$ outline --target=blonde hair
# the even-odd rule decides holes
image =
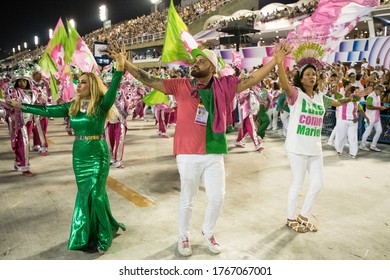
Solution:
[[[95,74],[91,72],[84,72],[80,76],[86,76],[87,78],[90,90],[90,101],[88,105],[86,114],[89,116],[92,116],[96,114],[96,110],[100,100],[104,96],[107,91],[107,87],[106,87],[101,79]],[[79,96],[76,96],[72,105],[69,110],[69,115],[72,116],[76,115],[80,110],[81,104],[81,100]],[[117,111],[116,106],[112,106],[107,114],[106,119],[110,120],[115,118],[118,114],[118,109]]]

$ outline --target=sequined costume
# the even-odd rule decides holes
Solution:
[[[33,139],[33,150],[38,151],[41,155],[45,155],[48,151],[48,146],[46,134],[47,134],[48,122],[49,119],[47,117],[39,116],[34,116]],[[52,96],[48,79],[41,77],[39,81],[33,79],[31,83],[32,90],[36,93],[37,97],[36,104],[45,105],[50,104]]]
[[[132,111],[133,104],[131,100],[127,98],[127,91],[122,87],[119,91],[115,103],[118,113],[116,117],[106,122],[105,133],[105,137],[107,142],[109,146],[111,158],[111,166],[118,168],[124,168],[124,164],[122,163],[124,151],[126,136],[128,130],[127,125],[127,118]]]
[[[33,115],[28,113],[24,113],[19,110],[11,109],[7,109],[7,115],[10,132],[11,140],[11,147],[15,155],[15,159],[14,166],[15,170],[25,173],[25,172],[29,172],[30,168],[30,162],[29,164],[30,154],[30,137],[32,133],[33,125]],[[26,104],[34,103],[36,99],[34,92],[29,89],[15,88],[14,86],[10,86],[6,93],[6,98],[17,100]],[[27,81],[27,79],[23,79]]]
[[[111,213],[108,197],[105,189],[110,165],[110,156],[108,147],[103,135],[106,117],[109,110],[114,103],[118,86],[124,72],[114,72],[112,82],[107,92],[102,99],[96,110],[96,116],[88,116],[85,112],[79,111],[77,115],[71,116],[70,122],[76,136],[73,146],[73,165],[78,191],[75,204],[68,247],[69,250],[89,250],[90,247],[97,247],[104,251],[110,247],[114,236],[119,228],[125,231],[125,226],[115,220]],[[68,102],[63,104],[52,106],[43,106],[22,104],[27,108],[22,111],[50,117],[64,117],[68,116],[69,109],[72,103]]]

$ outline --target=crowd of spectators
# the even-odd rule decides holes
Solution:
[[[155,12],[115,24],[111,27],[106,29],[102,28],[95,30],[90,33],[83,36],[83,39],[91,51],[93,48],[93,43],[97,41],[102,42],[107,41],[108,39],[119,42],[123,42],[128,45],[134,42],[142,43],[153,40],[164,38],[168,11],[167,7],[161,12]],[[178,6],[176,9],[183,20],[188,26],[195,20],[206,15],[224,5],[233,1],[239,1],[237,0],[201,0],[182,7]],[[314,0],[306,4],[304,3],[293,8],[286,8],[282,10],[276,10],[265,15],[260,12],[254,20],[257,21],[266,22],[282,18],[293,18],[305,16],[309,16],[314,11],[318,4],[318,0]],[[18,61],[27,59],[34,60],[39,60],[45,50],[45,45],[31,51],[27,51],[23,54],[16,57]],[[369,33],[358,33],[355,38],[366,38]],[[160,50],[157,50],[158,56],[161,55]],[[382,1],[382,4],[387,4],[388,1]],[[216,26],[211,26],[208,28],[216,28]]]
[[[316,8],[318,4],[318,0],[314,0],[308,3],[303,3],[299,6],[297,5],[293,7],[286,6],[284,9],[276,9],[272,12],[268,12],[264,15],[261,11],[258,13],[254,12],[254,10],[252,14],[247,14],[237,18],[234,17],[227,20],[225,19],[219,20],[221,21],[210,22],[206,27],[207,30],[221,28],[228,26],[229,22],[235,21],[251,17],[255,17],[255,22],[260,23],[258,22],[264,23],[284,18],[293,19],[300,17],[305,17],[309,16],[313,13]]]
[[[160,39],[164,38],[165,31],[168,13],[168,8],[166,8],[161,12],[154,12],[148,15],[144,15],[139,17],[113,25],[108,31],[102,28],[94,31],[84,36],[84,40],[88,46],[92,46],[94,41],[105,41],[109,38],[119,42],[124,42],[128,44],[134,41],[139,42],[151,41],[147,38],[155,38]],[[197,2],[191,3],[184,7],[178,6],[176,10],[187,26],[203,15],[214,11],[221,6],[233,1],[235,0],[201,0]]]

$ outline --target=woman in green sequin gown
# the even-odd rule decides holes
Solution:
[[[78,190],[74,210],[68,247],[69,250],[79,250],[88,251],[93,248],[103,253],[109,248],[118,229],[126,230],[124,225],[116,221],[112,215],[106,190],[106,183],[110,166],[110,156],[108,146],[104,137],[98,138],[103,135],[106,118],[115,100],[118,87],[123,74],[123,69],[116,58],[117,70],[114,74],[109,88],[104,95],[105,89],[99,77],[92,73],[83,73],[80,77],[75,100],[64,104],[52,106],[38,106],[22,104],[22,111],[49,117],[64,117],[71,116],[70,123],[74,131],[76,138],[73,145],[73,166]],[[89,111],[95,106],[95,113],[90,116]],[[83,110],[83,103],[88,104],[88,109]],[[78,103],[78,107],[72,107],[73,103]]]

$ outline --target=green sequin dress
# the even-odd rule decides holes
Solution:
[[[119,228],[125,231],[125,226],[121,223],[117,222],[112,215],[106,190],[106,183],[110,166],[110,156],[108,146],[105,139],[101,139],[87,140],[75,139],[72,152],[73,158],[73,167],[76,179],[78,190],[74,210],[68,247],[69,250],[81,250],[86,251],[97,247],[104,251],[109,248],[116,233]],[[86,113],[80,112],[76,115],[70,118],[70,124],[76,136],[90,136],[103,135],[106,117],[109,110],[114,103],[116,97],[117,89],[122,78],[123,72],[118,71],[114,73],[109,89],[101,100],[96,112],[96,116],[87,116]],[[69,109],[72,103],[70,102],[64,104],[52,106],[38,106],[22,104],[26,108],[22,111],[49,117],[64,117],[68,116]]]

